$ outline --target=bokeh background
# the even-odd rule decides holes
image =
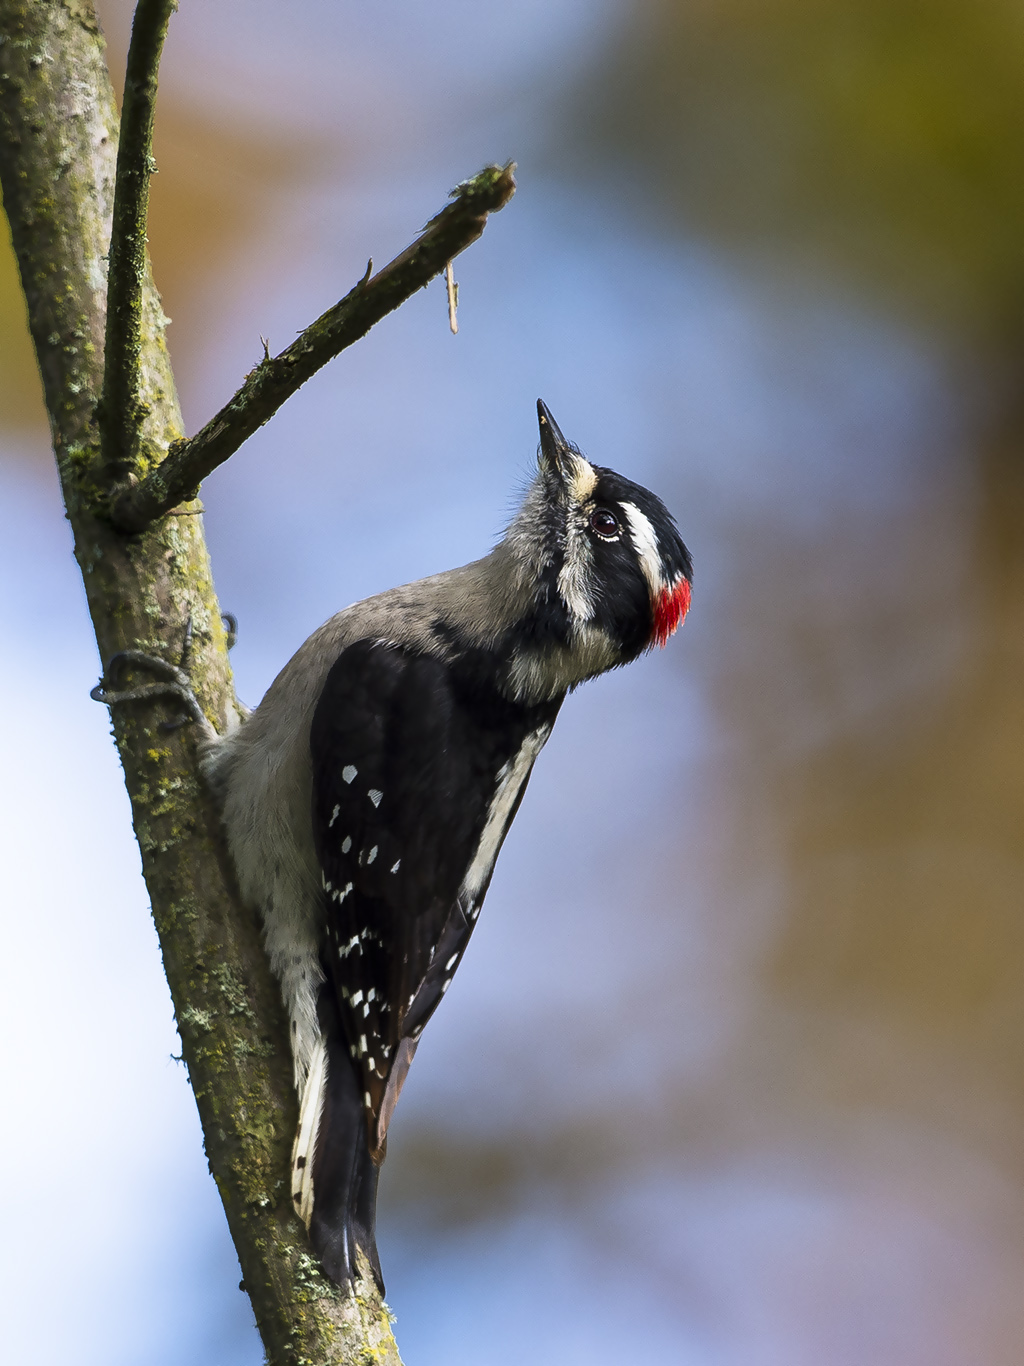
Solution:
[[[512,4],[214,0],[182,4],[166,44],[150,239],[189,430],[209,418],[269,342],[276,351],[362,274],[403,247],[453,184],[489,160],[518,159],[520,193],[458,265],[461,334],[449,336],[440,281],[321,373],[203,489],[220,600],[242,623],[234,661],[240,695],[253,704],[307,632],[348,600],[483,554],[501,529],[533,460],[537,395],[589,455],[656,489],[675,511],[698,567],[692,618],[666,651],[585,688],[566,706],[508,842],[467,961],[423,1042],[395,1123],[381,1190],[380,1242],[401,1348],[410,1366],[655,1360],[697,1366],[1017,1366],[1024,1361],[1024,518],[1024,10],[1008,0],[529,0]],[[4,882],[2,1287],[4,1358],[87,1366],[256,1366],[262,1354],[203,1154],[105,715],[87,696],[99,670],[59,499],[10,247],[0,240],[0,568]],[[114,71],[122,71],[130,7],[103,0]]]

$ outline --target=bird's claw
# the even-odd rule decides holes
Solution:
[[[90,691],[90,698],[107,706],[165,696],[175,697],[184,706],[186,715],[160,722],[159,729],[170,732],[190,723],[206,727],[208,723],[193,690],[187,669],[190,657],[192,629],[190,618],[186,628],[181,667],[176,666],[161,658],[138,650],[125,650],[117,653],[108,661],[102,678]],[[125,670],[144,669],[155,675],[157,681],[138,684],[126,688],[120,686]]]

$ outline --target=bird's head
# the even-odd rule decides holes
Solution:
[[[520,568],[519,585],[533,597],[529,637],[519,648],[512,675],[518,693],[539,695],[545,676],[548,690],[567,687],[632,660],[647,649],[664,645],[689,611],[692,575],[691,558],[666,507],[654,494],[609,469],[591,464],[575,446],[565,440],[546,405],[538,400],[539,435],[538,472],[504,542]]]

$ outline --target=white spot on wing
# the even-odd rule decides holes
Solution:
[[[390,872],[396,875],[399,870],[401,862],[401,859],[395,861],[395,864],[391,867]]]
[[[358,769],[353,765],[346,765],[342,771],[342,778],[346,784],[351,784],[357,775]]]
[[[341,847],[343,854],[347,854],[350,852],[352,845],[352,839],[350,835],[347,835],[344,840]]]
[[[367,795],[375,807],[379,807],[383,794],[380,790],[370,789]]]
[[[335,804],[329,823],[329,828],[332,827],[340,812],[340,806]]]
[[[373,846],[367,857],[367,864],[372,864],[376,859],[378,851],[378,846]]]

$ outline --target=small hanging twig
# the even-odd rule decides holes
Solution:
[[[456,187],[447,206],[427,223],[418,239],[379,272],[371,276],[372,260],[362,280],[276,357],[260,360],[231,400],[191,439],[174,441],[166,457],[140,483],[115,490],[109,517],[120,531],[137,534],[180,503],[194,497],[200,483],[242,445],[313,374],[445,269],[449,283],[449,321],[453,332],[458,331],[455,316],[457,291],[450,262],[482,234],[489,215],[500,210],[515,192],[514,162],[503,167],[491,166]]]
[[[445,275],[448,304],[449,326],[453,335],[458,333],[457,311],[458,297],[458,286],[454,279],[453,264],[450,259],[446,264]]]

